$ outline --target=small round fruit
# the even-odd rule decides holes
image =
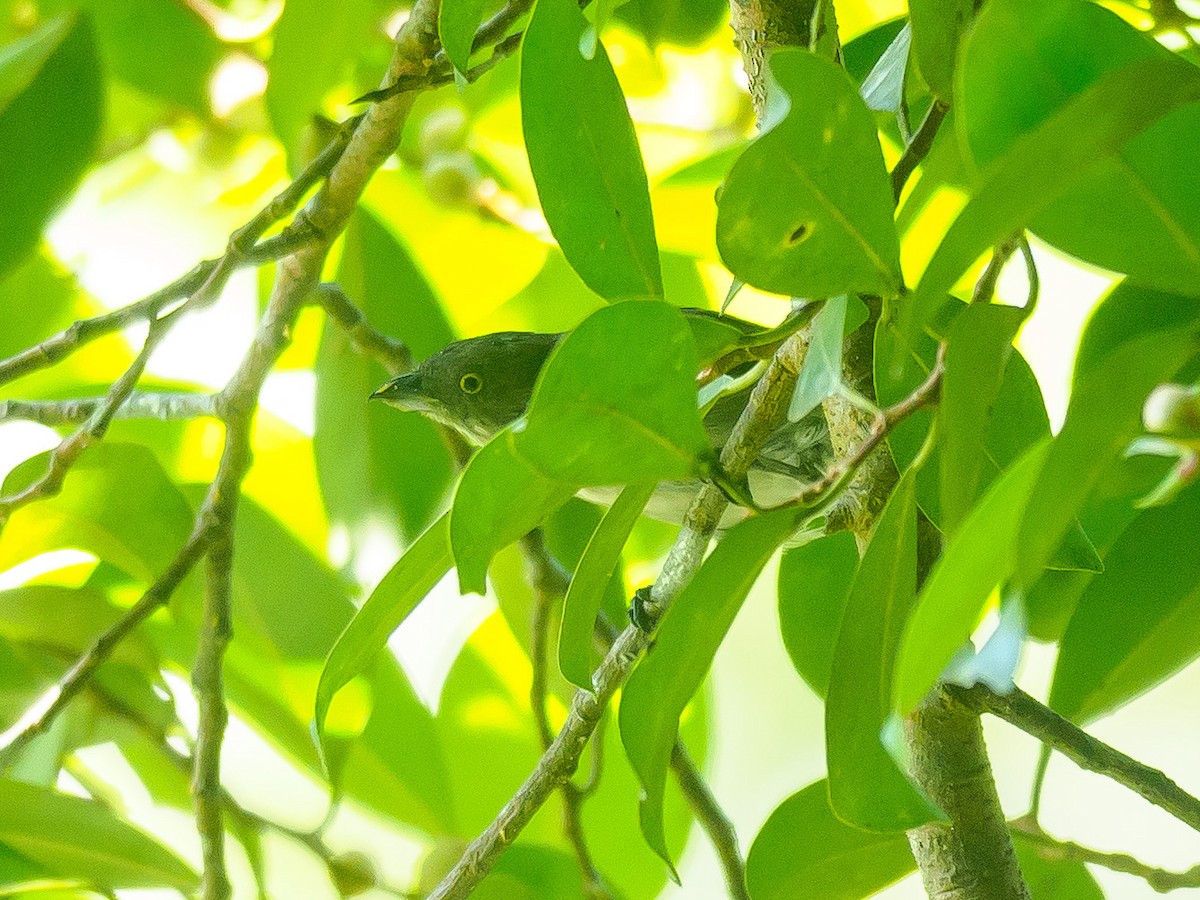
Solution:
[[[430,197],[438,204],[449,207],[461,207],[473,205],[480,179],[480,174],[472,157],[462,150],[452,153],[439,153],[429,159],[423,169],[423,182]]]

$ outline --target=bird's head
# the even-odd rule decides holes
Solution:
[[[540,370],[562,335],[524,332],[501,332],[452,343],[426,360],[415,370],[389,381],[370,396],[401,410],[414,411],[455,429],[472,444],[482,445],[525,412]]]

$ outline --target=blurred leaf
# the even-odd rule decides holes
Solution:
[[[826,752],[830,807],[842,822],[873,831],[903,831],[943,817],[901,772],[881,741],[880,734],[890,715],[893,690],[893,665],[903,629],[915,600],[917,577],[917,513],[915,499],[915,472],[910,468],[902,477],[882,513],[851,586],[833,656],[825,712]]]
[[[134,444],[98,443],[85,450],[68,473],[59,494],[15,510],[0,537],[0,571],[51,549],[74,548],[90,552],[147,584],[154,582],[186,540],[192,525],[191,509],[148,449]],[[43,477],[50,453],[43,453],[17,466],[4,481],[2,492],[8,496]]]
[[[868,109],[896,114],[903,106],[905,77],[912,38],[911,27],[906,23],[880,56],[871,70],[861,84],[860,93]]]
[[[1044,442],[1036,445],[996,480],[950,540],[932,570],[921,591],[916,606],[906,625],[895,666],[893,694],[896,712],[903,716],[916,707],[954,656],[967,643],[992,592],[1013,574],[1020,546],[1017,537],[1025,509],[1050,447]]]
[[[315,115],[322,112],[325,95],[348,74],[351,62],[371,41],[374,34],[380,42],[386,38],[381,30],[376,30],[378,10],[372,0],[347,0],[338,4],[336,15],[331,15],[328,4],[319,0],[288,0],[273,31],[273,49],[267,65],[269,76],[265,97],[266,108],[275,132],[288,154],[290,170],[298,171],[306,161],[302,157],[302,132]]]
[[[526,427],[514,434],[516,452],[548,476],[578,485],[615,485],[685,477],[698,473],[701,464],[712,452],[698,414],[695,378],[698,367],[693,339],[682,314],[664,303],[624,303],[597,311],[559,343],[544,367],[529,404]]]
[[[846,604],[859,561],[856,539],[849,531],[834,533],[798,547],[785,550],[781,558],[778,585],[778,608],[781,637],[794,666],[805,681],[820,698],[824,699],[828,691],[834,651]]]
[[[972,0],[912,0],[909,5],[913,36],[912,41],[916,62],[925,81],[937,97],[947,104],[951,102],[954,74],[960,38],[974,16],[975,6]]]
[[[0,314],[6,326],[0,330],[0,357],[8,357],[28,348],[70,325],[74,318],[101,312],[97,306],[81,293],[76,282],[59,264],[43,251],[29,256],[18,266],[7,273],[0,273]],[[32,396],[26,382],[21,380],[22,396]]]
[[[836,817],[829,805],[826,780],[820,780],[792,795],[774,810],[754,840],[746,864],[747,885],[754,900],[791,900],[800,896],[812,900],[857,900],[872,895],[916,868],[906,837],[902,834],[873,833],[850,827]]]
[[[748,518],[729,530],[691,580],[670,605],[659,624],[652,649],[634,671],[624,689],[620,706],[620,731],[626,753],[644,789],[640,805],[642,833],[649,845],[674,871],[664,834],[662,803],[667,770],[677,733],[680,715],[710,668],[714,655],[763,567],[782,541],[798,527],[804,514],[790,509]]]
[[[448,514],[445,514],[420,538],[410,546],[353,616],[329,652],[317,689],[313,724],[317,741],[323,745],[326,714],[337,692],[359,674],[384,649],[391,634],[448,571],[452,562],[449,543]]]
[[[465,73],[470,67],[470,56],[475,33],[481,21],[486,0],[446,0],[441,4],[438,16],[438,25],[439,37],[447,56],[458,72]]]
[[[973,505],[984,477],[991,410],[997,401],[1016,332],[1027,316],[1027,310],[1007,306],[976,303],[970,305],[956,318],[949,335],[939,409],[943,428],[941,436],[941,527],[945,533],[952,535]]]
[[[1200,99],[1200,70],[1167,54],[1169,58],[1154,57],[1134,62],[1095,81],[1035,128],[1021,136],[981,174],[973,196],[946,233],[924,273],[914,297],[905,306],[903,332],[911,333],[914,324],[925,324],[963,273],[990,247],[1034,219],[1113,156],[1132,138],[1167,116]]]
[[[515,448],[514,435],[506,429],[472,456],[460,479],[450,516],[450,541],[458,571],[460,588],[463,593],[485,593],[487,567],[495,553],[517,540],[537,525],[575,493],[576,488],[572,485],[550,480],[533,468]]]
[[[1055,439],[1021,527],[1018,581],[1023,588],[1031,586],[1102,473],[1139,432],[1142,403],[1155,385],[1170,378],[1200,346],[1200,323],[1191,304],[1193,315],[1185,325],[1144,321],[1096,365],[1078,370],[1063,428]],[[1145,291],[1126,282],[1111,294],[1107,302],[1124,303],[1123,295]]]
[[[728,19],[728,4],[722,0],[631,0],[618,6],[615,16],[643,35],[648,45],[653,49],[663,42],[686,47],[700,46],[713,36]]]
[[[1049,704],[1061,714],[1078,722],[1094,721],[1157,684],[1200,654],[1200,637],[1193,626],[1200,613],[1200,554],[1195,553],[1195,536],[1200,525],[1200,488],[1190,487],[1168,506],[1147,510],[1126,529],[1105,558],[1105,571],[1089,583],[1063,636]]]
[[[353,547],[361,546],[364,526],[379,522],[398,523],[409,541],[421,533],[439,512],[452,484],[453,469],[449,454],[434,426],[422,416],[402,414],[379,403],[367,403],[367,397],[389,377],[381,365],[354,350],[343,329],[327,320],[315,364],[316,384],[315,428],[313,448],[322,496],[332,522],[349,525]],[[435,297],[403,247],[373,216],[360,209],[352,220],[338,271],[338,280],[374,328],[404,341],[419,360],[450,343],[454,336]]]
[[[825,302],[812,321],[810,342],[803,361],[788,411],[788,420],[794,422],[801,420],[816,408],[822,401],[838,392],[842,385],[842,349],[847,308],[847,297],[840,295]]]
[[[1164,74],[1159,82],[1150,76],[1102,114],[1119,120],[1131,114],[1124,104],[1149,107],[1146,114],[1162,119],[1150,128],[1135,126],[1129,141],[1106,148],[1085,172],[1062,166],[1070,191],[1056,190],[1030,224],[1040,237],[1089,262],[1129,274],[1145,285],[1196,296],[1200,277],[1200,209],[1190,199],[1200,194],[1200,161],[1177,150],[1200,140],[1200,107],[1154,109],[1158,90],[1183,91],[1195,99],[1199,74],[1193,66],[1180,65],[1171,52],[1109,10],[1078,0],[1056,0],[1031,6],[1018,0],[987,4],[963,49],[958,96],[966,145],[980,166],[985,168],[1095,87],[1126,66],[1136,72],[1140,63],[1159,62]],[[1087,139],[1081,132],[1073,140],[1086,144]],[[1192,85],[1168,85],[1169,78]]]
[[[5,214],[0,219],[0,277],[16,266],[36,245],[47,220],[72,193],[90,161],[98,141],[104,93],[104,83],[90,20],[86,16],[64,15],[48,21],[36,31],[0,50],[0,195],[4,196]]]
[[[197,887],[198,877],[181,859],[96,802],[62,794],[50,789],[8,780],[0,780],[0,843],[63,877],[80,878],[108,888],[136,888],[169,887],[190,891]]]
[[[843,56],[846,70],[856,82],[863,82],[908,24],[908,17],[900,17],[879,23],[845,43],[843,47]]]
[[[588,22],[572,0],[540,0],[527,26],[521,52],[521,101],[522,125],[530,163],[547,222],[569,262],[592,289],[608,300],[662,296],[663,290],[645,170],[625,99],[603,46],[591,60],[584,59],[578,48]]]
[[[53,875],[49,870],[0,843],[0,887],[5,887],[22,884],[27,882],[34,883],[42,881]]]
[[[184,107],[204,120],[210,116],[209,81],[226,49],[198,14],[171,0],[51,0],[38,4],[43,14],[84,8],[94,22],[99,49],[107,70],[139,91]]]
[[[723,262],[744,282],[767,291],[805,297],[824,297],[846,292],[864,292],[893,296],[900,282],[898,241],[892,219],[893,202],[873,119],[844,70],[832,62],[803,51],[783,49],[772,54],[769,64],[774,81],[770,90],[768,118],[773,125],[746,149],[729,173],[718,201],[717,242]]]
[[[1045,858],[1034,848],[1022,841],[1018,835],[1014,842],[1022,876],[1028,888],[1031,900],[1104,900],[1105,894],[1083,863],[1051,857]]]
[[[558,652],[559,665],[564,675],[577,686],[585,690],[592,690],[592,660],[595,623],[615,567],[619,565],[622,550],[637,519],[657,485],[652,483],[627,486],[600,522],[574,572],[564,602]]]
[[[552,897],[556,900],[585,900],[578,862],[565,851],[524,843],[518,843],[506,851],[489,874],[471,893],[473,900],[541,900]]]

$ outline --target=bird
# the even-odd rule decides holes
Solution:
[[[401,411],[416,412],[459,433],[471,446],[480,447],[524,416],[542,368],[566,333],[505,331],[452,342],[419,364],[415,369],[383,384],[370,397]],[[777,505],[795,497],[803,486],[820,477],[833,458],[826,423],[819,409],[796,422],[785,422],[772,432],[747,475],[753,502],[762,508]],[[741,388],[722,395],[707,409],[702,422],[710,443],[717,452],[724,445],[748,401],[754,382],[751,378]],[[643,511],[649,518],[680,525],[700,483],[696,481],[672,481],[660,483]],[[709,367],[697,376],[701,381],[719,371],[736,379],[756,363],[743,353],[733,358],[731,368]],[[614,502],[620,487],[588,487],[579,491],[581,498],[606,506]],[[720,523],[725,529],[747,515],[747,509],[730,508]],[[758,327],[724,316],[749,334]],[[684,310],[685,314],[708,316],[708,311]]]

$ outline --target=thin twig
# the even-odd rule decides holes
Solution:
[[[1023,232],[1019,230],[994,248],[992,256],[976,284],[973,292],[972,303],[990,303],[994,297],[1000,275],[1005,266],[1019,247],[1023,238]]]
[[[745,878],[745,871],[735,828],[717,802],[681,743],[677,740],[672,752],[671,764],[683,792],[705,831],[709,834],[726,878],[726,886],[731,900],[750,900]]]
[[[314,299],[337,324],[346,332],[352,347],[358,353],[375,359],[393,376],[412,369],[413,363],[411,351],[405,343],[381,332],[370,324],[361,310],[355,305],[338,285],[331,283],[322,283],[314,292]]]
[[[593,690],[576,692],[565,724],[528,778],[430,895],[430,900],[467,897],[489,872],[496,861],[555,790],[575,772],[582,753],[611,700],[651,641],[650,634],[632,625],[620,633],[593,675]],[[722,468],[733,479],[742,479],[768,436],[784,417],[797,379],[803,345],[794,336],[785,341],[768,366],[721,455]],[[727,502],[720,489],[706,483],[692,503],[678,537],[655,584],[646,611],[651,616],[660,615],[697,570]]]
[[[1200,800],[1183,790],[1161,771],[1146,765],[1109,746],[1016,687],[1006,694],[1000,694],[983,685],[970,688],[953,688],[954,696],[977,711],[991,713],[1055,749],[1082,768],[1107,777],[1128,788],[1196,830],[1200,832]]]
[[[1044,859],[1097,865],[1113,871],[1140,877],[1155,891],[1165,893],[1184,888],[1200,888],[1200,864],[1184,872],[1168,871],[1151,866],[1128,854],[1103,852],[1076,843],[1055,838],[1027,819],[1019,819],[1009,823],[1011,833],[1019,840],[1030,845]]]
[[[906,183],[919,164],[923,161],[930,151],[937,133],[949,110],[948,106],[940,100],[935,99],[923,120],[892,171],[891,176],[894,200],[898,204]]]
[[[113,412],[112,420],[148,419],[164,421],[187,420],[216,416],[216,394],[202,394],[155,392],[134,392]],[[100,397],[48,401],[14,400],[0,401],[0,422],[13,421],[28,421],[52,427],[86,422],[105,399]]]
[[[521,546],[525,554],[528,573],[527,577],[534,594],[532,621],[530,703],[543,752],[550,747],[553,737],[546,706],[548,693],[550,632],[553,622],[552,607],[564,597],[565,575],[547,551],[542,530],[536,529],[522,538]],[[560,787],[563,804],[563,832],[574,852],[579,866],[585,895],[591,898],[612,898],[593,861],[583,828],[581,815],[584,798],[581,790],[568,778]]]

